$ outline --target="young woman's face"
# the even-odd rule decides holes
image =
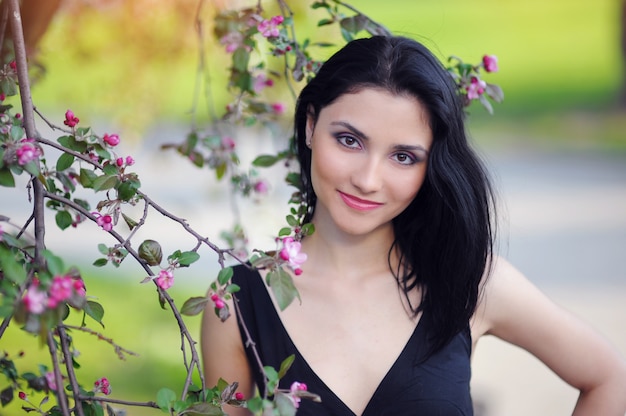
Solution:
[[[314,219],[316,227],[329,225],[349,234],[366,234],[384,227],[391,227],[391,221],[405,209],[416,196],[425,178],[429,150],[433,140],[426,109],[419,101],[407,95],[394,95],[384,90],[368,88],[355,93],[345,94],[321,110],[316,123],[311,117],[307,124],[307,139],[312,150],[311,171],[312,184],[317,197]]]

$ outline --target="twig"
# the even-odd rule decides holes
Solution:
[[[75,400],[74,412],[76,416],[84,416],[83,409],[76,397],[76,393],[80,391],[80,388],[76,378],[76,375],[74,371],[72,356],[71,352],[69,350],[69,342],[67,334],[61,323],[57,327],[58,334],[62,352],[65,359],[65,363],[68,376],[72,390],[74,393],[74,402]],[[58,388],[61,386],[57,386]]]
[[[128,401],[110,398],[105,397],[91,396],[85,396],[80,394],[76,397],[83,401],[94,401],[110,403],[125,405],[132,406],[143,407],[160,408],[156,403],[152,401],[144,402],[138,402]]]
[[[62,326],[67,329],[75,330],[87,333],[95,336],[100,340],[104,341],[111,345],[114,349],[117,355],[121,360],[125,360],[127,358],[123,355],[126,354],[134,356],[138,356],[139,354],[122,347],[114,342],[111,338],[106,337],[100,333],[89,328],[88,327],[80,326],[67,325],[63,324]]]
[[[47,338],[47,342],[51,357],[56,387],[56,392],[58,405],[61,407],[62,413],[65,416],[69,416],[70,414],[63,384],[62,376],[57,358],[57,352],[55,342],[51,332],[48,330]]]

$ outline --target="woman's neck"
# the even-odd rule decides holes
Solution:
[[[308,259],[304,266],[304,271],[311,270],[317,277],[328,276],[336,280],[339,276],[343,279],[358,279],[363,282],[364,277],[385,274],[389,271],[389,251],[394,239],[393,227],[390,225],[381,227],[365,235],[349,235],[340,232],[334,227],[324,227],[324,224],[316,224],[316,230],[313,234],[305,238],[302,243],[302,251],[307,254]],[[391,261],[393,266],[397,260],[397,256],[392,254]]]

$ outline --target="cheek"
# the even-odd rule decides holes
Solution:
[[[391,187],[396,198],[397,199],[404,202],[408,206],[417,195],[425,180],[426,173],[426,169],[425,167],[415,174],[405,177],[397,175],[395,180],[391,181]]]

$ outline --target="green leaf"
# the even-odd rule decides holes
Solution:
[[[193,316],[197,315],[204,310],[208,301],[207,297],[192,297],[187,300],[183,305],[180,311],[182,315]]]
[[[7,168],[4,168],[0,169],[0,186],[11,187],[15,187],[15,180],[11,171]]]
[[[324,1],[315,1],[311,6],[312,9],[323,8],[329,9],[332,7]]]
[[[333,21],[335,20],[326,18],[318,21],[317,26],[319,27],[332,24],[335,22]]]
[[[275,395],[274,401],[277,409],[280,416],[295,416],[297,410],[292,400],[286,394],[278,391]]]
[[[172,402],[176,401],[176,394],[171,390],[167,388],[163,388],[158,391],[157,395],[156,402],[160,409],[164,412],[170,414],[170,408]]]
[[[103,172],[108,175],[117,175],[118,171],[118,169],[116,165],[114,164],[105,164],[103,167]]]
[[[220,407],[213,404],[204,402],[204,403],[200,402],[192,405],[180,414],[182,415],[197,416],[225,416],[226,414],[222,411]]]
[[[150,266],[155,266],[160,264],[162,259],[162,250],[160,245],[157,241],[151,240],[144,240],[141,244],[138,250],[138,253],[141,259],[145,260]]]
[[[80,171],[79,180],[82,186],[86,188],[93,188],[93,184],[94,182],[98,177],[96,173],[91,170],[86,170],[88,169],[81,168]]]
[[[250,56],[250,54],[244,47],[240,47],[235,50],[232,58],[233,64],[233,68],[238,71],[243,72],[247,72],[248,65]]]
[[[299,300],[299,295],[290,274],[280,267],[279,269],[269,272],[267,276],[269,283],[271,289],[279,306],[280,310],[286,309],[297,296]]]
[[[106,174],[98,177],[93,181],[92,186],[95,192],[111,189],[115,187],[119,182],[117,176],[113,175],[106,175]]]
[[[42,253],[46,261],[48,269],[52,275],[63,275],[65,272],[65,268],[63,260],[58,256],[54,255],[51,251],[45,249]]]
[[[140,182],[137,180],[126,180],[119,185],[117,189],[119,198],[124,201],[128,201],[132,199],[136,194],[140,186]]]
[[[186,267],[198,260],[201,256],[196,252],[192,251],[188,251],[180,254],[178,258],[178,262],[181,267]]]
[[[232,267],[226,267],[222,269],[221,269],[218,275],[217,279],[221,286],[222,285],[226,285],[233,275],[233,271]]]
[[[108,255],[109,251],[108,247],[104,244],[100,243],[97,247],[99,252],[102,254],[107,255]]]
[[[254,166],[261,167],[268,167],[272,166],[280,159],[273,155],[260,155],[256,157],[252,163]]]
[[[131,231],[139,224],[131,218],[126,215],[127,214],[122,213],[122,216],[125,222]]]
[[[299,223],[297,219],[292,215],[287,215],[286,218],[287,223],[292,227],[295,227],[299,225]]]
[[[23,267],[16,259],[12,252],[0,244],[0,268],[5,276],[11,281],[20,285],[24,283],[27,276],[26,272]]]
[[[307,223],[302,226],[302,233],[306,236],[311,235],[314,233],[315,229],[315,227],[313,223]]]
[[[60,172],[65,170],[69,168],[73,163],[75,159],[76,158],[72,155],[68,153],[63,153],[59,158],[57,161],[56,166],[56,170]]]
[[[223,178],[226,172],[227,168],[227,164],[225,163],[220,163],[215,169],[216,174],[216,178],[219,180]]]
[[[72,217],[70,213],[66,211],[59,211],[55,216],[55,220],[58,227],[62,230],[64,230],[71,226],[73,221]]]
[[[280,237],[284,236],[288,236],[290,234],[292,229],[289,227],[284,227],[280,229],[278,235]]]
[[[93,265],[97,267],[101,267],[105,266],[108,262],[109,261],[105,258],[99,258],[93,262]]]
[[[278,375],[279,378],[283,378],[293,363],[295,358],[295,354],[294,356],[293,354],[288,357],[281,363]]]
[[[40,172],[38,160],[33,160],[23,165],[23,169],[29,173],[34,176],[39,176]]]
[[[84,312],[93,319],[104,327],[104,324],[102,323],[102,319],[104,315],[104,311],[103,306],[96,302],[88,300],[84,307]]]

